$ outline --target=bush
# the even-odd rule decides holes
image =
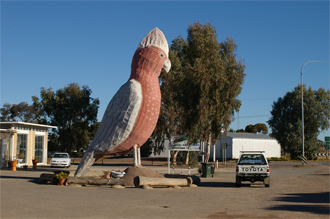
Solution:
[[[284,156],[283,156],[279,158],[277,157],[273,157],[267,160],[272,161],[288,161],[288,159]]]
[[[69,174],[62,172],[59,173],[54,176],[55,177],[58,179],[63,178],[68,178],[68,176]]]
[[[187,164],[197,164],[198,162],[198,160],[199,152],[193,151],[189,151],[189,163]],[[178,155],[177,156],[177,163],[180,163],[185,164],[186,161],[187,151],[179,151]]]

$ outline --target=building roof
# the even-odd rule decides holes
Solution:
[[[18,130],[6,129],[0,129],[0,133],[16,133],[17,131]]]
[[[55,128],[56,130],[57,126],[53,126],[41,124],[34,123],[20,122],[0,122],[0,125],[5,124],[17,124],[29,126],[35,126],[45,128]]]
[[[238,133],[228,132],[227,135],[227,137],[235,138],[250,139],[265,139],[272,140],[275,139],[269,136],[270,135],[262,134],[246,133]]]

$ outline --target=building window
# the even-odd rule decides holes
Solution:
[[[44,136],[36,136],[35,139],[35,159],[38,159],[38,163],[43,163],[43,148]]]
[[[16,158],[19,159],[23,159],[22,162],[22,163],[26,163],[26,157],[27,141],[27,135],[25,134],[17,134],[17,153],[16,151],[17,155]]]

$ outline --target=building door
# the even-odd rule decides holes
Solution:
[[[43,148],[44,136],[36,136],[35,139],[35,159],[38,159],[38,163],[43,163]]]
[[[4,138],[5,139],[1,139],[1,167],[8,167],[8,165],[10,158],[10,153],[9,140]]]
[[[17,134],[17,149],[16,153],[17,153],[16,159],[22,159],[22,162],[20,163],[27,163],[26,158],[27,142],[27,135],[25,134]]]

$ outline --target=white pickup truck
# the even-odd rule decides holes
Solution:
[[[241,186],[241,182],[244,181],[248,181],[252,183],[256,182],[257,181],[261,181],[264,183],[265,187],[269,187],[270,185],[270,178],[269,163],[266,158],[263,151],[241,151],[240,157],[239,158],[237,162],[236,171],[236,186]]]

